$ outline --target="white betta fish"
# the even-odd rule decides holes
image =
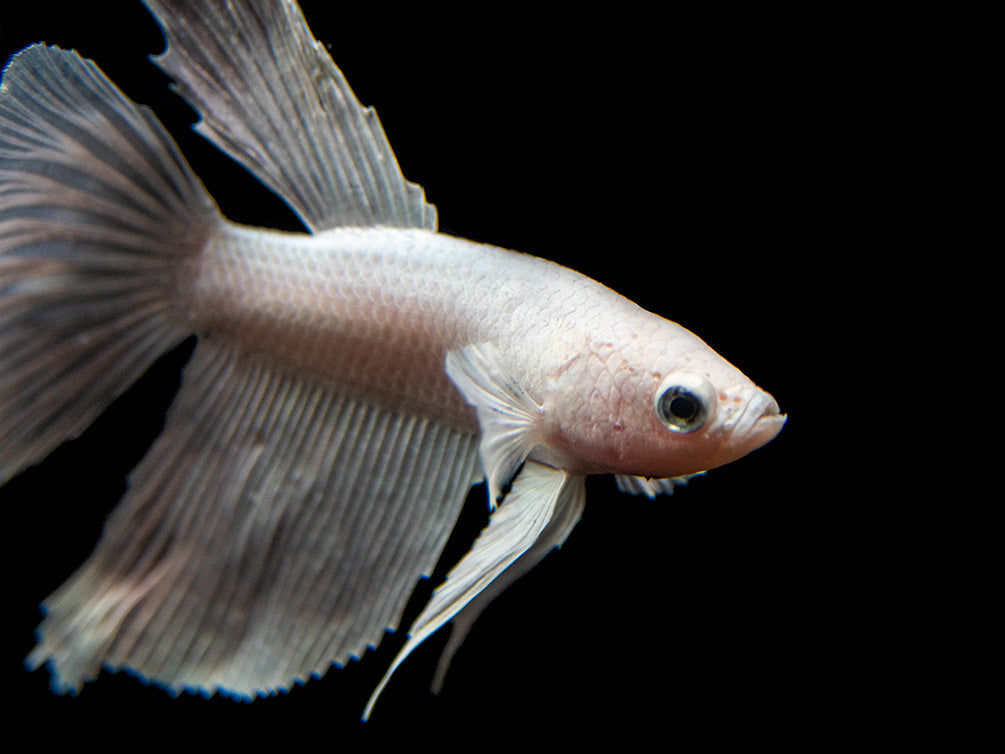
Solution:
[[[398,623],[416,581],[432,571],[472,484],[488,481],[490,523],[433,594],[384,680],[417,645],[448,621],[456,623],[448,655],[489,600],[566,538],[583,510],[587,474],[617,474],[622,490],[651,496],[672,490],[673,480],[733,461],[774,438],[785,421],[775,401],[692,333],[637,306],[594,281],[549,261],[437,233],[437,213],[419,187],[404,180],[374,112],[361,106],[292,0],[147,2],[169,41],[158,63],[203,118],[196,129],[285,200],[311,232],[296,234],[240,226],[225,220],[153,114],[127,99],[94,64],[69,51],[35,44],[11,58],[0,86],[0,484],[82,432],[162,354],[195,332],[199,339],[162,434],[131,475],[129,487],[89,560],[49,599],[29,666],[49,665],[55,690],[75,692],[103,668],[128,669],[170,689],[249,697],[281,690],[359,656]]]

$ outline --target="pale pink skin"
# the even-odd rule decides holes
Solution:
[[[313,235],[280,233],[224,223],[211,237],[178,293],[190,297],[188,310],[197,331],[218,332],[281,365],[317,373],[350,392],[438,417],[457,427],[477,430],[475,415],[444,372],[445,352],[474,343],[491,342],[501,354],[511,375],[542,408],[535,434],[541,441],[530,457],[575,473],[615,473],[662,478],[690,474],[730,462],[771,440],[785,423],[774,400],[687,329],[648,312],[590,278],[545,260],[424,230],[375,228],[344,228]],[[659,421],[652,403],[662,378],[680,370],[702,376],[713,385],[718,401],[703,428],[689,434],[673,433]]]

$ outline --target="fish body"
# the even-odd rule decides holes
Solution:
[[[311,235],[270,232],[223,222],[199,252],[197,270],[184,289],[193,293],[188,308],[194,330],[218,333],[263,356],[326,379],[348,392],[446,421],[461,430],[478,431],[475,413],[445,372],[446,354],[474,343],[489,343],[506,357],[506,372],[540,406],[538,456],[577,472],[673,477],[696,473],[722,463],[708,454],[689,460],[688,447],[666,448],[676,437],[654,423],[653,392],[663,378],[695,355],[724,387],[717,399],[723,414],[753,405],[748,420],[779,413],[772,400],[686,329],[644,310],[606,287],[570,269],[539,258],[422,229],[344,228]],[[752,447],[763,443],[764,434],[737,433]],[[722,443],[723,462],[736,456],[738,446]],[[724,419],[718,431],[723,434],[736,423]],[[588,395],[576,386],[591,385]]]
[[[49,600],[29,666],[48,665],[58,691],[76,691],[103,667],[129,669],[167,687],[250,697],[283,689],[360,655],[398,622],[415,581],[432,570],[472,483],[487,481],[490,522],[411,626],[408,640],[367,707],[410,651],[448,621],[455,624],[445,661],[487,602],[564,540],[583,511],[586,474],[615,473],[623,490],[651,497],[672,490],[676,480],[730,462],[774,438],[785,420],[774,400],[688,330],[645,310],[593,280],[550,261],[438,233],[436,209],[402,176],[374,112],[361,106],[291,0],[172,4],[148,1],[169,42],[158,62],[203,118],[196,129],[259,178],[295,211],[309,232],[289,234],[226,221],[157,120],[118,91],[96,66],[75,53],[36,44],[15,56],[4,71],[0,100],[0,484],[81,432],[162,353],[195,332],[199,340],[162,434],[130,477],[130,486],[90,559]]]
[[[201,254],[191,310],[196,326],[227,334],[251,347],[264,342],[274,357],[337,381],[339,386],[383,401],[401,403],[422,414],[445,417],[454,425],[474,432],[478,427],[472,410],[449,381],[444,369],[446,353],[470,343],[493,342],[502,350],[522,354],[513,376],[537,394],[543,391],[552,362],[569,360],[573,346],[562,346],[567,353],[556,353],[553,328],[590,327],[579,319],[584,312],[563,307],[564,302],[599,296],[613,301],[617,296],[585,277],[545,260],[420,229],[344,228],[313,235],[268,232],[229,224],[223,225]]]

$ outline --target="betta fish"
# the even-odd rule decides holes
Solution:
[[[128,99],[94,64],[74,52],[37,43],[11,57],[0,84],[0,485],[83,431],[161,355],[195,334],[197,342],[162,432],[137,466],[91,557],[47,601],[28,667],[48,666],[54,690],[75,693],[103,669],[127,670],[168,689],[249,698],[284,690],[361,656],[399,623],[416,582],[433,571],[472,486],[485,481],[489,521],[409,627],[407,640],[366,707],[366,716],[393,672],[415,647],[447,623],[454,623],[445,662],[488,602],[564,541],[583,513],[587,475],[614,474],[623,492],[654,497],[695,475],[737,459],[773,439],[786,421],[775,400],[688,330],[643,309],[598,282],[550,261],[438,232],[437,210],[402,173],[374,111],[361,105],[293,0],[146,2],[168,40],[156,62],[201,117],[195,129],[285,201],[308,232],[280,232],[227,221],[152,112]]]

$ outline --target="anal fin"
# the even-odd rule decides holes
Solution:
[[[47,602],[38,645],[29,657],[29,665],[50,664],[56,689],[73,691],[104,667],[132,670],[175,691],[196,690],[248,697],[280,690],[360,655],[397,624],[416,581],[432,570],[478,472],[476,438],[469,433],[347,397],[326,384],[246,357],[208,337],[198,344],[163,433],[134,472],[127,495],[113,513],[95,553]]]

